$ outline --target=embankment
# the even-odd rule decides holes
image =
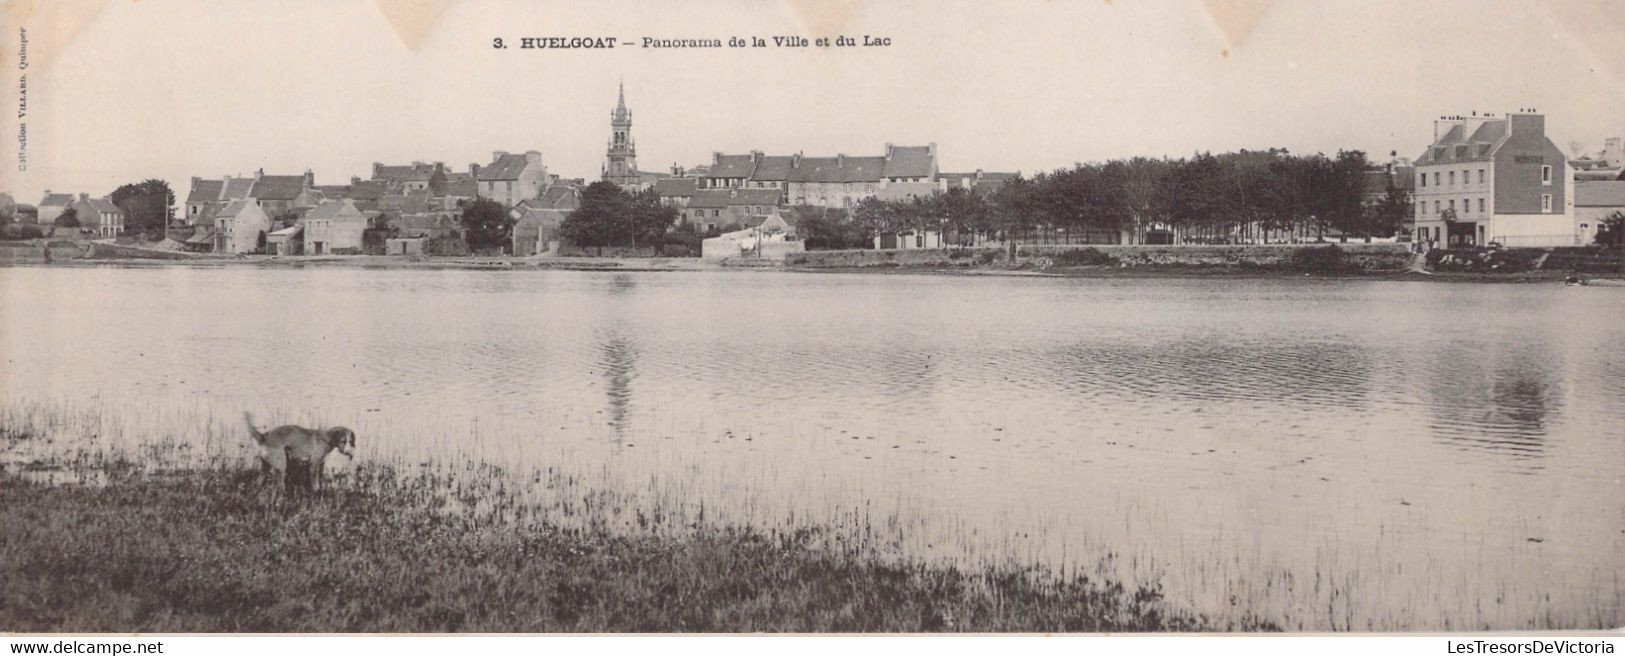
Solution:
[[[1067,269],[1071,268],[1224,269],[1263,272],[1312,272],[1345,273],[1405,271],[1413,258],[1407,246],[1398,244],[1326,244],[1314,245],[1160,246],[1128,245],[1020,245],[1015,263],[1005,262],[1005,251],[995,248],[932,250],[855,250],[806,252],[785,257],[785,265],[792,268],[817,269],[909,268],[934,269],[991,268]]]

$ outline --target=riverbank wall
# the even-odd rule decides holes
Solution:
[[[1412,254],[1403,244],[1362,244],[1179,246],[1109,245],[1019,245],[1015,266],[1045,269],[1056,267],[1197,267],[1295,271],[1304,270],[1403,271],[1411,264]],[[947,268],[1009,266],[1003,248],[936,250],[865,250],[815,251],[790,255],[783,261],[787,267],[815,269],[895,268]]]

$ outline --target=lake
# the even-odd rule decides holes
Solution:
[[[1625,626],[1625,288],[1308,279],[1116,279],[705,271],[657,273],[174,267],[0,268],[0,419],[49,423],[55,439],[7,443],[9,462],[87,451],[177,464],[252,457],[240,413],[252,410],[259,423],[346,424],[360,435],[356,467],[374,463],[478,474],[483,484],[530,496],[552,513],[608,521],[832,525],[841,535],[884,543],[903,557],[959,562],[1013,562],[1161,584],[1170,601],[1221,618],[1252,614],[1293,629],[1414,630]],[[477,507],[480,487],[458,483],[448,500]]]

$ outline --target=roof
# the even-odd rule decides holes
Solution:
[[[414,163],[406,165],[380,165],[375,168],[372,180],[430,181],[437,169],[434,164]]]
[[[393,194],[384,196],[378,199],[379,208],[385,210],[396,210],[407,213],[418,213],[428,211],[429,207],[430,193],[426,190],[408,192],[404,194]]]
[[[220,210],[224,207],[224,203],[217,201],[204,204],[202,208],[196,216],[191,218],[192,223],[199,226],[212,226]]]
[[[574,210],[580,207],[579,192],[575,188],[562,185],[554,185],[545,189],[533,207],[541,209],[563,209]]]
[[[109,199],[103,198],[92,198],[87,200],[91,207],[99,213],[122,213],[122,209],[113,203]]]
[[[754,170],[754,160],[753,155],[745,154],[743,155],[720,155],[716,157],[707,176],[713,178],[750,178]]]
[[[881,180],[886,157],[808,157],[801,159],[800,165],[793,171],[790,180],[794,182],[833,183],[854,182],[873,182]]]
[[[696,191],[688,206],[689,208],[704,209],[720,209],[732,206],[778,206],[782,197],[779,189],[706,189]]]
[[[387,192],[387,184],[382,181],[360,181],[351,185],[349,196],[353,199],[358,200],[371,200],[375,201],[381,199]]]
[[[224,180],[213,180],[199,179],[191,188],[186,203],[192,203],[211,202],[219,199],[224,186]]]
[[[226,181],[223,194],[220,200],[236,200],[250,197],[255,181],[253,178],[233,178]]]
[[[935,157],[932,146],[899,146],[890,148],[890,157],[886,158],[882,173],[882,177],[892,178],[897,177],[931,177],[935,172]]]
[[[458,174],[448,174],[445,183],[440,187],[439,195],[454,197],[477,197],[477,182],[471,174],[460,173]]]
[[[796,158],[792,156],[763,156],[756,165],[752,178],[756,180],[771,181],[788,181],[793,170]]]
[[[305,189],[306,177],[302,175],[291,176],[273,175],[264,175],[255,180],[249,196],[253,198],[264,200],[294,200]]]
[[[69,206],[74,200],[73,194],[47,194],[39,205],[40,207],[55,206]]]
[[[216,213],[216,218],[229,218],[234,217],[251,207],[259,207],[254,203],[247,200],[234,200]]]
[[[357,209],[352,201],[343,200],[341,201],[325,201],[313,209],[305,216],[305,220],[365,219],[364,215]]]
[[[1487,159],[1493,156],[1494,147],[1506,136],[1508,123],[1506,118],[1485,121],[1476,128],[1471,135],[1466,135],[1466,124],[1462,122],[1455,123],[1445,134],[1438,139],[1415,161],[1416,165],[1432,164],[1444,161],[1467,161]],[[1440,153],[1441,157],[1435,158],[1436,150]]]
[[[1575,183],[1575,207],[1618,207],[1625,208],[1625,180],[1613,181],[1584,181]]]
[[[286,228],[273,231],[268,233],[268,237],[281,237],[283,236],[290,237],[298,236],[303,230],[303,225],[294,225]]]
[[[493,180],[517,180],[526,168],[528,164],[527,154],[522,153],[505,154],[494,161],[489,165],[481,168],[477,176],[478,180],[486,181]]]
[[[199,230],[191,237],[186,240],[186,243],[193,244],[204,244],[213,242],[215,231],[211,228],[205,228]]]
[[[668,178],[654,182],[654,188],[659,195],[665,197],[686,197],[694,195],[698,187],[698,178]]]

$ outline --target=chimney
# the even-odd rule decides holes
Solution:
[[[79,197],[80,202],[88,202],[89,198],[88,193],[80,192]]]
[[[444,173],[446,169],[443,161],[437,161],[433,164],[435,173]]]
[[[722,157],[722,153],[718,151],[713,151],[713,166],[720,165],[720,158]]]
[[[197,176],[191,177],[191,188],[196,188],[200,182],[201,178]]]
[[[412,161],[411,165],[415,168],[426,166],[425,162],[419,161]]]
[[[799,167],[800,161],[802,156],[800,152],[791,155],[792,163],[792,169]]]
[[[930,142],[928,145],[928,154],[934,161],[938,154],[937,142]]]
[[[845,153],[838,153],[837,158],[837,170],[844,168]]]
[[[492,158],[493,162],[497,161],[509,154],[505,151],[498,150],[493,152],[493,156]]]
[[[477,176],[481,168],[481,166],[477,163],[469,163],[469,172],[471,176]]]
[[[540,166],[542,163],[542,153],[535,150],[530,150],[525,153],[527,164]]]
[[[227,195],[227,191],[230,187],[230,183],[234,178],[230,175],[223,175],[223,183],[221,187],[220,193],[217,199],[222,200],[226,199]]]
[[[1544,136],[1544,116],[1540,114],[1528,113],[1526,114],[1514,114],[1508,116],[1508,130],[1510,134],[1517,136]]]
[[[352,176],[351,180],[351,184],[353,185],[358,184],[361,180],[359,176]]]
[[[314,187],[314,177],[313,170],[307,169],[304,173],[304,179],[303,183],[305,190]]]
[[[381,179],[381,171],[384,165],[380,162],[374,162],[372,171],[372,179]]]
[[[264,172],[263,168],[261,168],[256,171],[255,178],[257,180],[263,179]]]
[[[892,157],[894,149],[894,144],[888,141],[885,145],[885,156],[888,160]]]

